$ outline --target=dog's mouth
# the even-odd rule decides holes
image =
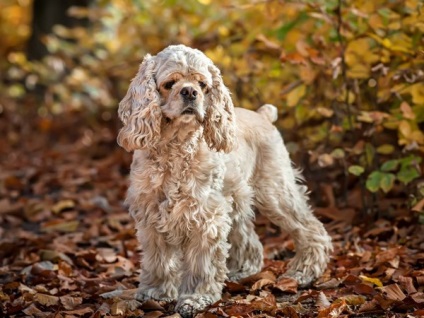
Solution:
[[[182,113],[182,115],[196,115],[197,111],[193,108],[189,107],[185,109],[184,109]]]

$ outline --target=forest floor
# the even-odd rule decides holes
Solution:
[[[165,304],[149,301],[143,304],[133,299],[139,268],[139,250],[135,239],[133,222],[123,205],[131,156],[116,145],[117,124],[112,121],[102,123],[92,122],[73,114],[52,119],[41,119],[16,116],[4,110],[0,117],[0,234],[0,317],[132,317],[179,317],[173,312],[174,304]],[[279,279],[294,251],[294,246],[290,238],[264,219],[257,217],[257,228],[265,248],[266,260],[262,272],[238,282],[227,282],[222,299],[198,316],[205,317],[424,317],[424,227],[418,223],[413,214],[401,213],[390,219],[383,219],[351,225],[357,211],[351,208],[340,209],[333,206],[315,209],[332,236],[335,250],[325,275],[308,288],[298,288],[296,282],[288,279]]]

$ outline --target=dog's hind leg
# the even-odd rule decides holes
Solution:
[[[326,268],[332,248],[331,239],[323,225],[314,215],[307,201],[306,187],[296,183],[301,174],[293,168],[287,151],[277,130],[275,130],[275,134],[269,137],[266,144],[262,145],[258,166],[254,181],[256,205],[260,212],[291,235],[295,243],[296,249],[296,254],[289,264],[286,275],[295,278],[303,286],[307,285],[322,274]]]

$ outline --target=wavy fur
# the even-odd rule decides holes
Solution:
[[[137,149],[154,148],[160,137],[161,122],[160,97],[156,87],[154,76],[155,59],[151,55],[146,55],[143,62],[140,66],[138,73],[132,81],[127,93],[119,105],[118,114],[125,126],[120,131],[117,139],[119,145],[128,151],[133,151]]]
[[[228,90],[223,83],[219,70],[202,52],[180,45],[168,47],[155,57],[147,56],[119,107],[118,113],[124,125],[118,136],[118,143],[129,151],[135,150],[131,167],[130,182],[126,203],[134,220],[142,252],[140,283],[137,298],[143,300],[150,298],[177,302],[176,309],[184,317],[190,317],[210,304],[220,299],[225,279],[237,280],[260,271],[263,263],[263,247],[254,230],[254,208],[290,234],[296,245],[296,254],[290,263],[286,275],[295,278],[302,285],[307,285],[324,272],[332,249],[331,240],[322,224],[314,215],[308,203],[306,187],[301,185],[300,174],[292,165],[279,131],[271,123],[277,119],[277,109],[271,105],[265,105],[256,112],[234,107]]]
[[[209,71],[212,75],[212,87],[208,101],[211,106],[207,108],[206,123],[205,121],[204,132],[205,139],[210,148],[219,151],[223,151],[227,153],[233,150],[235,142],[235,132],[234,109],[228,88],[224,84],[219,69],[214,65],[209,65]]]

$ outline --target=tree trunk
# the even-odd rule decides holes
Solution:
[[[59,24],[66,26],[66,27],[83,26],[88,24],[88,19],[76,19],[71,17],[67,14],[67,10],[72,6],[78,6],[87,7],[91,0],[33,0],[33,6],[32,33],[28,42],[27,53],[29,59],[40,59],[45,56],[48,52],[45,44],[44,37],[51,33],[54,25]]]

